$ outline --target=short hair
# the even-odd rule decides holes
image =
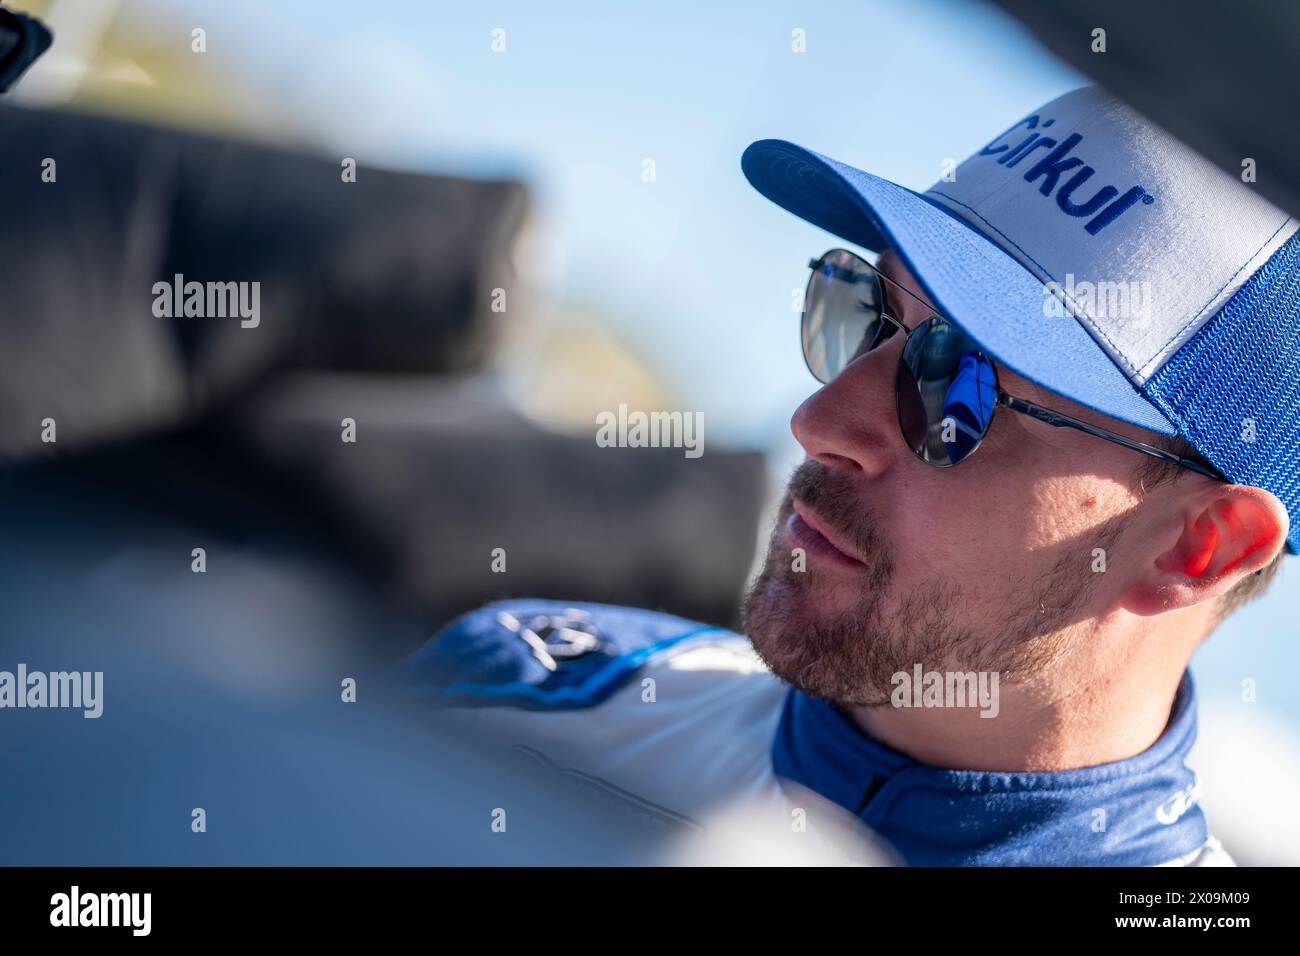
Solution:
[[[1220,598],[1212,621],[1211,630],[1216,629],[1220,623],[1241,606],[1265,593],[1276,577],[1281,563],[1282,551],[1269,564],[1246,577]],[[1148,457],[1138,468],[1134,479],[1143,495],[1163,485],[1177,483],[1191,473],[1189,469],[1154,457]],[[1190,444],[1178,436],[1159,436],[1148,440],[1150,444],[1188,459],[1209,464]]]

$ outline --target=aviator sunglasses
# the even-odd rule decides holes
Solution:
[[[897,368],[895,390],[898,422],[906,444],[924,462],[935,467],[951,467],[969,458],[981,444],[1000,405],[1053,426],[1071,428],[1219,480],[1227,480],[1213,467],[1106,430],[1004,392],[999,386],[996,366],[965,333],[902,286],[882,274],[862,258],[847,250],[835,249],[810,262],[812,272],[806,289],[801,331],[804,359],[815,378],[826,385],[852,361],[876,348],[899,331],[906,337]],[[885,284],[919,302],[931,316],[911,330],[886,310]]]

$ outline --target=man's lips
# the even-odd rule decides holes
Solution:
[[[804,548],[808,552],[817,554],[844,567],[860,570],[866,566],[842,540],[838,533],[821,520],[809,506],[796,499],[792,501],[793,511],[786,523],[786,535],[793,545]]]

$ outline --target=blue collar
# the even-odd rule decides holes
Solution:
[[[1190,673],[1183,674],[1166,729],[1153,746],[1132,758],[1092,767],[1055,772],[1021,773],[947,770],[926,766],[866,735],[833,705],[793,689],[788,695],[773,744],[773,766],[778,775],[813,790],[857,816],[860,821],[890,844],[908,865],[1073,865],[1142,866],[1168,862],[1202,847],[1208,836],[1206,821],[1197,800],[1196,776],[1183,762],[1196,737],[1195,695]]]

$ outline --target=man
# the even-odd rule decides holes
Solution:
[[[768,669],[754,662],[745,639],[651,612],[527,601],[495,605],[454,622],[410,664],[428,693],[459,703],[543,760],[680,827],[730,798],[758,800],[787,828],[807,788],[853,816],[909,864],[1212,865],[1232,862],[1209,832],[1185,757],[1195,737],[1195,704],[1187,661],[1224,615],[1266,586],[1283,552],[1300,546],[1300,320],[1300,243],[1296,221],[1097,88],[1071,92],[1010,127],[923,196],[783,141],[753,143],[741,162],[752,185],[778,205],[881,258],[875,265],[842,248],[813,259],[802,324],[805,361],[823,386],[796,411],[791,427],[808,456],[790,481],[764,567],[745,603],[747,635]]]

